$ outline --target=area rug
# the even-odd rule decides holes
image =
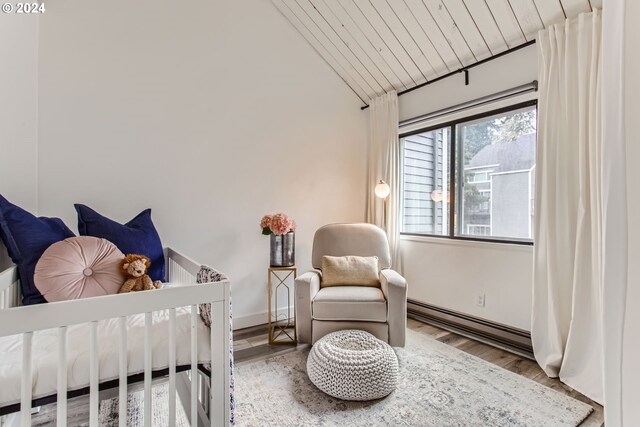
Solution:
[[[511,427],[546,426],[577,426],[594,410],[590,406],[427,336],[408,330],[406,347],[396,349],[400,365],[400,381],[396,390],[386,398],[368,402],[348,402],[335,399],[318,390],[309,380],[306,374],[307,351],[296,351],[264,360],[251,362],[236,366],[236,426],[243,426],[400,426],[507,426]]]
[[[168,383],[162,383],[154,386],[152,390],[152,426],[169,426]],[[126,426],[131,427],[144,426],[144,390],[128,394],[127,413],[127,419]],[[119,398],[112,398],[101,402],[99,414],[99,426],[114,427],[119,425]],[[176,406],[176,426],[181,427],[188,427],[189,425],[186,415],[179,399],[177,397]]]

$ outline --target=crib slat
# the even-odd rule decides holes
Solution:
[[[119,336],[120,340],[119,347],[119,427],[126,427],[127,413],[127,402],[128,398],[127,379],[128,370],[127,361],[127,324],[126,326],[127,316],[119,317]]]
[[[169,427],[174,427],[176,422],[176,335],[176,312],[175,308],[169,309]]]
[[[152,316],[152,312],[147,312],[145,315],[145,332],[144,337],[145,343],[144,358],[145,362],[144,371],[144,427],[151,427],[152,403],[152,349],[151,338]]]
[[[229,337],[227,335],[230,329],[229,318],[229,304],[225,301],[211,303],[211,325],[210,329],[211,339],[211,350],[210,405],[210,409],[209,413],[211,425],[228,425],[230,417],[229,395],[230,391],[229,377],[230,361]]]
[[[198,314],[197,309],[197,305],[192,305],[191,308],[191,425],[197,425],[198,415],[198,383],[197,379],[198,375],[198,367],[197,369],[198,355],[197,330],[197,318]]]
[[[67,425],[67,327],[58,327],[58,359],[57,382],[57,426],[62,427]]]
[[[32,344],[33,332],[23,332],[22,368],[21,400],[20,410],[21,408],[21,426],[26,427],[31,426],[31,411],[32,389]]]
[[[99,403],[99,362],[98,339],[97,332],[98,322],[94,321],[90,323],[90,427],[98,427]]]

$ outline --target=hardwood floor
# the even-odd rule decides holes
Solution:
[[[408,328],[419,333],[432,336],[439,341],[452,346],[510,371],[528,378],[550,388],[589,404],[594,408],[594,412],[579,426],[583,427],[599,427],[604,426],[604,418],[603,407],[577,392],[556,379],[548,378],[539,366],[533,361],[453,333],[440,328],[408,318]],[[298,351],[296,347],[284,345],[268,346],[267,331],[266,325],[239,330],[234,332],[234,348],[236,365],[293,351]],[[87,425],[88,417],[87,410],[88,396],[70,400],[68,411],[70,425]],[[33,415],[33,426],[50,426],[55,425],[55,403],[41,408],[40,412]]]

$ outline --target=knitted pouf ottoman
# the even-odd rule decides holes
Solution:
[[[367,332],[359,330],[343,330],[326,335],[315,343],[310,352],[307,362],[307,371],[309,378],[313,384],[328,395],[345,400],[365,401],[385,397],[395,389],[398,381],[398,360],[391,346]]]

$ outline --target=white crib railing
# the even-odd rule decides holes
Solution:
[[[169,317],[167,339],[169,346],[169,426],[176,426],[176,307],[191,307],[191,383],[190,408],[184,408],[192,425],[198,425],[203,413],[198,397],[207,396],[209,401],[203,406],[208,410],[208,423],[213,426],[228,425],[230,412],[229,391],[230,358],[229,349],[229,281],[216,282],[212,284],[196,285],[195,277],[201,265],[170,249],[166,249],[169,285],[157,291],[138,292],[29,306],[16,307],[19,296],[16,270],[12,268],[0,274],[0,337],[22,334],[22,378],[20,408],[21,426],[31,426],[32,390],[32,339],[35,331],[58,329],[57,399],[57,426],[67,426],[67,342],[66,335],[68,326],[90,323],[89,357],[90,361],[90,406],[89,410],[90,426],[98,426],[99,402],[99,345],[97,337],[98,321],[119,318],[119,377],[118,386],[120,427],[126,423],[128,373],[127,366],[127,335],[126,316],[144,313],[144,426],[151,426],[152,350],[151,340],[152,312],[168,309]],[[198,389],[198,305],[210,302],[212,323],[210,330],[211,373],[206,393]]]

